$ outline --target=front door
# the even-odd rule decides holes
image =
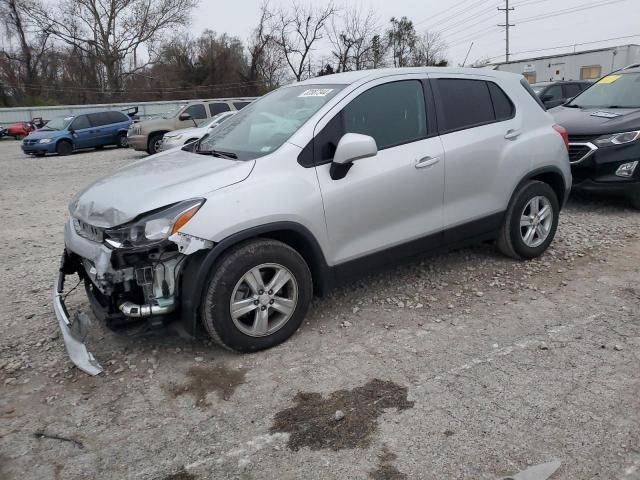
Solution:
[[[329,263],[333,265],[350,261],[388,248],[419,239],[438,241],[443,221],[444,160],[441,140],[435,135],[425,103],[424,83],[417,75],[402,75],[373,82],[355,91],[337,106],[340,110],[326,125],[319,126],[314,141],[314,156],[318,164],[317,172],[323,199],[330,247]],[[343,179],[333,180],[330,175],[331,159],[338,141],[346,133],[357,133],[371,136],[376,140],[378,151],[377,156],[356,161]]]
[[[89,148],[93,146],[92,142],[93,138],[92,128],[86,115],[80,115],[73,120],[69,128],[69,129],[73,131],[73,141],[75,149]]]

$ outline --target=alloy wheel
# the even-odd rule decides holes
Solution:
[[[295,278],[287,268],[281,265],[273,263],[258,265],[245,273],[237,283],[232,293],[230,303],[230,313],[235,326],[244,334],[254,337],[261,337],[273,334],[287,323],[295,311],[298,299],[298,286]]]
[[[553,223],[553,208],[551,202],[545,196],[535,196],[526,204],[522,212],[520,222],[520,233],[523,241],[529,248],[535,248],[541,245],[549,236]]]

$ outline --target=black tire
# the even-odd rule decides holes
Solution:
[[[306,263],[298,252],[284,243],[269,239],[253,239],[233,247],[217,261],[204,291],[201,307],[202,320],[204,327],[215,342],[232,350],[243,352],[253,352],[273,347],[285,341],[298,329],[306,314],[313,295],[312,276]],[[289,319],[280,327],[272,333],[264,336],[251,336],[241,331],[232,319],[230,303],[235,287],[245,274],[255,267],[264,264],[277,264],[286,268],[297,282],[297,302]]]
[[[37,157],[43,157],[47,154],[43,153],[34,153],[34,156]]]
[[[510,202],[500,234],[497,241],[498,248],[504,255],[516,259],[531,259],[542,255],[547,249],[553,240],[557,229],[560,208],[557,196],[553,189],[546,183],[539,181],[529,181],[515,192]],[[547,199],[552,209],[552,221],[547,235],[542,243],[534,247],[526,244],[523,237],[523,229],[528,228],[520,226],[520,221],[526,207],[534,197],[543,197]]]
[[[73,151],[73,146],[70,141],[64,140],[60,140],[56,146],[56,153],[59,155],[63,156],[70,155]]]
[[[117,142],[116,144],[118,148],[128,148],[128,139],[126,134],[124,133],[120,133],[117,138]]]
[[[159,145],[159,141],[161,141],[163,136],[162,132],[159,134],[154,134],[149,137],[147,150],[149,154],[153,155],[153,154],[157,153],[157,149]]]

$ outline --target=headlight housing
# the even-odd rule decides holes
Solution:
[[[54,140],[50,138],[43,138],[38,140],[38,143],[43,144],[48,144],[52,142]]]
[[[105,230],[105,242],[114,248],[129,248],[153,246],[162,242],[175,233],[187,223],[197,212],[204,203],[205,199],[190,199],[144,215],[130,223],[110,229]]]
[[[605,147],[609,146],[625,144],[633,142],[640,139],[640,130],[634,131],[620,133],[610,134],[602,136],[595,140],[595,144],[601,147]]]

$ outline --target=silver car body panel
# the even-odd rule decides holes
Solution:
[[[176,255],[183,257],[207,249],[239,232],[277,222],[292,222],[305,228],[315,239],[328,266],[332,267],[481,218],[504,212],[519,182],[536,169],[551,167],[562,173],[567,189],[572,183],[567,150],[561,137],[552,127],[554,122],[521,85],[521,76],[503,72],[468,69],[417,68],[351,72],[312,79],[296,85],[346,85],[314,114],[278,149],[254,160],[237,161],[172,149],[134,163],[90,185],[74,197],[69,208],[72,217],[95,227],[108,228],[124,224],[146,213],[187,199],[202,198],[206,200],[195,215],[170,240],[179,246]],[[396,80],[442,78],[480,78],[495,82],[506,92],[516,107],[515,116],[508,120],[440,135],[381,150],[374,157],[357,160],[344,178],[332,180],[329,164],[306,168],[297,163],[298,156],[320,130],[354,98],[372,87]],[[79,236],[71,219],[65,229],[66,248],[89,262],[89,279],[105,293],[111,278],[130,283],[138,273],[123,268],[115,272],[110,261],[111,249],[98,242]],[[54,306],[71,357],[81,369],[97,371],[91,355],[75,343],[65,330],[70,324],[59,307],[60,292],[54,292]],[[149,284],[149,298],[160,300],[154,304],[127,306],[126,311],[139,307],[137,313],[152,312],[155,305],[170,310],[175,299],[177,271],[172,268],[173,282],[166,278],[171,298]]]

